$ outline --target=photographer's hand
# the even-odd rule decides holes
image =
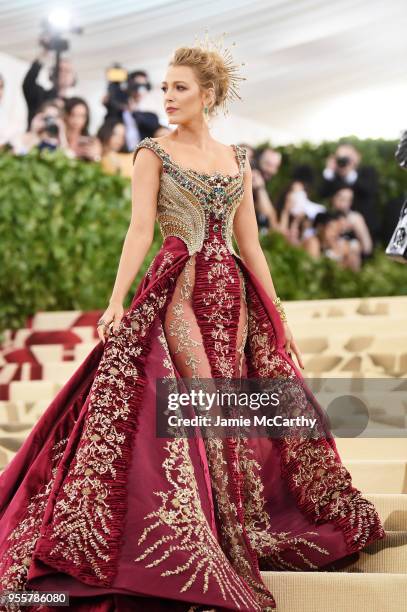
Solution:
[[[45,35],[41,36],[41,37],[39,41],[41,47],[41,51],[36,58],[38,62],[43,63],[49,58],[49,50],[48,46],[50,42],[50,36]]]
[[[66,128],[64,120],[59,117],[55,119],[55,123],[58,125],[59,131],[59,144],[60,148],[64,149],[68,149],[69,145],[66,134]]]

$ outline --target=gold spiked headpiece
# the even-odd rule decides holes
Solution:
[[[228,103],[238,99],[242,99],[238,92],[239,88],[239,82],[247,79],[247,78],[239,74],[240,66],[246,65],[244,61],[239,64],[236,64],[229,48],[224,46],[224,37],[228,34],[224,31],[220,37],[211,39],[208,33],[208,29],[205,29],[205,37],[202,39],[198,39],[198,36],[195,36],[195,46],[208,51],[215,51],[219,53],[223,59],[230,78],[230,85],[226,96],[220,107],[224,114],[224,115],[229,114]],[[232,42],[232,47],[236,46],[236,42]]]

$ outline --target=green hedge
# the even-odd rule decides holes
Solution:
[[[277,293],[285,300],[318,299],[377,296],[407,295],[407,270],[406,265],[391,260],[379,249],[375,250],[374,257],[365,264],[360,272],[354,272],[340,267],[332,260],[325,258],[315,260],[300,248],[288,244],[282,235],[275,232],[261,238],[261,243],[267,259]]]
[[[54,153],[34,151],[25,156],[16,157],[6,152],[0,153],[0,257],[2,264],[0,283],[0,329],[21,327],[28,316],[38,311],[79,309],[86,310],[105,308],[113,286],[123,243],[131,213],[131,185],[128,179],[104,174],[99,165],[69,159],[59,152]],[[314,261],[301,250],[290,246],[280,234],[274,234],[261,238],[276,288],[282,299],[309,299],[371,295],[393,295],[406,293],[406,266],[389,260],[379,252],[360,274],[342,270],[329,260]],[[365,141],[372,152],[368,161],[385,164],[389,177],[386,183],[387,193],[399,194],[403,191],[402,173],[391,159],[396,145],[379,141],[375,149],[372,141]],[[294,155],[289,164],[315,160],[321,163],[328,150],[327,145],[321,145],[321,150],[305,144],[301,147],[286,147],[284,155]],[[157,226],[154,244],[139,273],[125,303],[127,308],[137,285],[162,241]]]

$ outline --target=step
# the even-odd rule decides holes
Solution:
[[[38,330],[55,330],[57,329],[62,330],[71,328],[82,313],[82,311],[40,311],[35,314],[33,318],[32,325],[33,329]]]
[[[261,572],[264,582],[275,598],[277,606],[276,612],[406,612],[407,588],[407,574],[365,573],[322,572],[293,572],[281,571],[279,572]]]
[[[377,510],[385,530],[392,531],[407,531],[407,494],[385,494],[379,493],[377,494],[365,494],[366,499],[372,502]]]
[[[362,375],[367,369],[375,373],[375,378],[381,378],[383,373],[398,378],[404,376],[407,372],[407,357],[406,353],[394,354],[370,354],[366,352],[355,355],[349,354],[341,350],[334,350],[334,348],[329,347],[324,354],[315,354],[309,353],[307,357],[302,350],[301,340],[298,340],[298,345],[304,357],[305,372],[308,377],[313,376],[318,378],[318,373],[327,371],[331,372],[332,378],[336,377],[336,372],[343,372],[349,374],[358,374]]]
[[[403,460],[407,460],[407,438],[367,438],[359,437],[357,438],[335,438],[335,442],[342,460],[346,459],[357,460],[361,459],[380,460],[387,460],[392,459]]]
[[[397,315],[403,316],[407,311],[407,296],[384,296],[382,297],[353,298],[306,300],[284,301],[284,309],[292,316],[304,317],[313,316],[321,316],[336,317],[347,316],[354,314],[371,317],[388,314],[392,316]]]
[[[377,541],[364,548],[360,553],[359,559],[347,567],[338,571],[352,573],[356,572],[363,573],[407,574],[407,531],[386,531],[386,538]]]
[[[63,384],[47,380],[30,380],[26,381],[12,381],[9,385],[9,399],[12,401],[24,400],[24,401],[47,400],[52,401],[60,389]]]
[[[327,317],[308,317],[302,318],[290,317],[287,313],[290,323],[290,327],[295,337],[325,336],[329,338],[332,334],[343,337],[343,343],[347,342],[349,338],[359,336],[373,337],[384,334],[392,337],[402,330],[406,330],[407,316],[399,316],[364,316],[364,317],[353,315],[342,317],[333,318]]]
[[[352,482],[355,487],[366,493],[407,493],[407,460],[386,460],[382,461],[370,460],[342,460],[352,477]]]
[[[10,400],[0,401],[0,431],[3,424],[8,426],[24,424],[30,429],[38,419],[45,411],[49,405],[49,398],[44,399],[28,400]]]

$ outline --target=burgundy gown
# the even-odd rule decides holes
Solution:
[[[284,349],[284,330],[277,309],[254,274],[236,253],[232,244],[233,218],[244,191],[245,148],[232,144],[237,164],[236,175],[206,174],[179,166],[154,139],[144,138],[135,151],[147,146],[163,160],[157,214],[164,242],[139,285],[130,306],[121,321],[119,334],[97,344],[55,397],[0,477],[0,590],[68,591],[71,610],[110,611],[189,611],[202,609],[258,611],[273,610],[277,604],[262,580],[260,570],[321,571],[339,560],[355,559],[362,548],[385,535],[375,507],[352,485],[351,476],[342,463],[333,438],[158,438],[155,429],[155,378],[189,378],[282,377],[298,380],[307,389],[303,376]],[[45,604],[32,610],[54,610]],[[319,406],[309,390],[308,401]]]

